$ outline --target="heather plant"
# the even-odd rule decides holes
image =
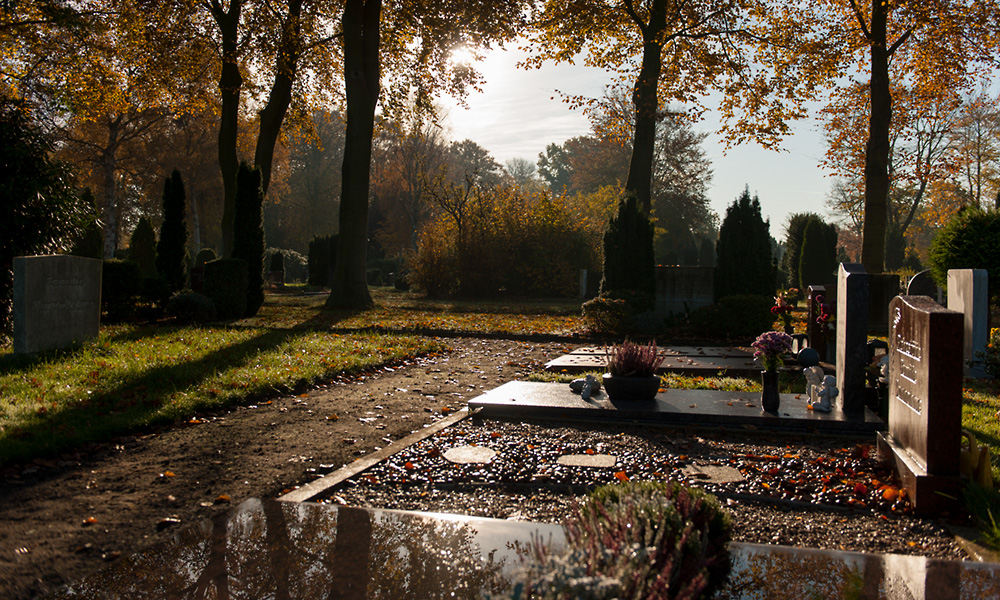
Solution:
[[[728,549],[732,522],[713,495],[675,482],[647,482],[619,484],[598,488],[581,504],[576,505],[565,522],[567,549],[562,555],[553,555],[545,545],[536,541],[523,552],[532,564],[522,574],[514,589],[514,598],[568,599],[573,598],[665,599],[710,597],[725,581],[730,569]]]
[[[658,355],[656,343],[653,341],[646,345],[640,345],[626,339],[622,344],[613,346],[605,350],[607,372],[614,376],[647,377],[655,375],[657,369],[664,358]]]
[[[755,349],[754,358],[760,359],[765,370],[770,371],[776,371],[783,363],[784,355],[792,350],[792,337],[782,332],[769,331],[759,335],[751,345]]]

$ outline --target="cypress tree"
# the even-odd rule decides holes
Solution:
[[[768,222],[764,221],[761,214],[759,199],[755,196],[751,198],[748,187],[727,209],[726,215],[722,223],[716,248],[715,295],[716,300],[731,295],[749,294],[771,296],[775,290],[775,267],[772,261],[771,244]]]
[[[262,176],[259,168],[252,168],[242,161],[237,176],[237,182],[232,257],[246,261],[248,270],[247,306],[244,316],[251,317],[255,315],[264,301],[264,264],[265,246],[262,211],[263,199]]]
[[[187,286],[187,252],[186,247],[188,236],[185,220],[186,204],[185,192],[180,173],[176,168],[165,182],[163,198],[163,222],[161,226],[159,240],[156,247],[156,267],[159,274],[166,282],[171,292],[183,289]]]
[[[818,216],[813,218],[809,219],[803,233],[798,268],[800,289],[805,289],[810,285],[824,284],[834,281],[837,264],[837,238],[835,226],[824,223]]]
[[[143,277],[155,277],[157,272],[156,261],[156,234],[149,217],[143,216],[139,220],[130,240],[129,258],[138,264]]]
[[[619,201],[617,213],[610,221],[605,231],[603,249],[604,256],[603,273],[600,288],[600,295],[622,298],[630,302],[634,311],[641,312],[652,307],[655,290],[654,267],[654,227],[647,215],[640,211],[635,194],[627,194]]]
[[[782,267],[787,274],[787,287],[800,287],[799,264],[804,232],[806,227],[810,220],[820,218],[814,213],[796,213],[789,215],[786,226],[785,253],[782,263]]]

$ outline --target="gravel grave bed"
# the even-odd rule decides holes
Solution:
[[[780,435],[756,431],[673,429],[632,426],[563,426],[550,424],[485,421],[477,424],[467,419],[407,448],[330,490],[320,501],[366,507],[453,513],[504,519],[560,523],[571,505],[597,486],[632,479],[677,479],[714,493],[734,518],[733,541],[867,552],[905,554],[954,559],[967,559],[948,528],[949,521],[916,517],[891,471],[878,462],[869,438]],[[459,447],[489,448],[497,453],[488,463],[459,464],[448,461],[444,454]],[[563,455],[610,456],[617,458],[613,467],[566,466],[556,461]],[[956,514],[949,522],[966,525],[967,517]],[[730,476],[712,478],[719,471]]]

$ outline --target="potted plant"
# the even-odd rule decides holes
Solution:
[[[643,346],[627,340],[620,344],[605,349],[607,373],[603,375],[603,386],[611,400],[653,400],[660,388],[660,379],[656,372],[663,359],[658,354],[655,341]]]
[[[784,364],[784,355],[791,350],[792,337],[782,332],[770,331],[758,336],[751,346],[755,349],[754,359],[760,359],[763,369],[761,373],[762,381],[762,392],[761,399],[762,409],[767,412],[777,412],[780,402],[778,386],[778,369]]]

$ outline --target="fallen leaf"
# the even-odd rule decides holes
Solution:
[[[585,454],[591,455],[595,454],[595,451],[593,449],[589,449],[589,447],[585,452]]]
[[[614,476],[619,480],[623,482],[625,482],[629,481],[629,478],[627,474],[623,471],[619,471],[614,473]]]
[[[90,516],[83,520],[82,523],[83,526],[89,526],[97,523],[98,521],[96,517]]]
[[[215,498],[214,503],[217,504],[225,503],[229,503],[231,500],[230,496],[226,494],[221,494]]]
[[[161,476],[169,478],[177,476],[171,471],[166,471]]]

